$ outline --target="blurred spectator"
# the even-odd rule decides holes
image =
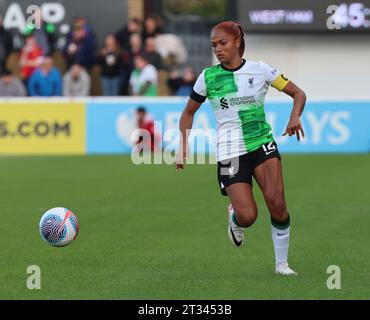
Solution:
[[[129,95],[129,81],[131,72],[133,68],[130,64],[130,53],[127,51],[123,51],[121,52],[122,66],[120,76],[120,84],[121,82],[120,94],[125,96]]]
[[[129,60],[131,69],[134,69],[134,59],[137,55],[141,55],[143,52],[143,45],[142,40],[139,33],[135,33],[130,36],[130,41]]]
[[[144,27],[142,33],[142,38],[144,42],[148,37],[155,37],[161,33],[162,32],[161,27],[161,21],[159,17],[152,15],[147,17],[146,17],[144,21]]]
[[[81,65],[75,64],[70,69],[63,77],[63,96],[75,97],[90,96],[90,88],[91,80],[89,75],[86,71]]]
[[[155,45],[157,50],[161,56],[164,61],[164,63],[168,65],[168,67],[174,67],[185,64],[187,61],[187,56],[188,56],[186,48],[181,38],[174,34],[159,34],[155,39]]]
[[[158,73],[156,69],[153,65],[149,64],[148,59],[145,55],[139,55],[135,57],[135,68],[131,74],[130,81],[130,86],[132,95],[149,96],[157,96],[158,86]]]
[[[95,56],[95,51],[96,47],[95,38],[92,32],[91,28],[87,23],[86,19],[82,17],[76,18],[71,31],[67,38],[67,42],[64,51],[65,58],[68,66],[69,67],[76,63],[81,65],[88,69],[93,65]]]
[[[26,89],[22,81],[14,76],[13,76],[9,70],[5,69],[1,77],[0,78],[0,96],[3,97],[13,97],[26,96],[27,94]]]
[[[9,55],[13,50],[13,44],[12,37],[11,33],[7,30],[4,29],[3,24],[3,18],[0,14],[0,73],[5,69],[6,61]]]
[[[34,12],[33,18],[35,19],[35,24],[28,24],[24,33],[27,36],[32,34],[40,48],[42,49],[44,55],[50,55],[54,52],[56,40],[56,26],[51,23],[45,23],[42,18],[41,12],[42,11],[38,10]]]
[[[41,65],[31,76],[28,83],[28,90],[30,96],[42,96],[46,97],[55,96],[62,96],[62,79],[60,71],[53,65],[53,58],[49,56],[44,58]]]
[[[127,25],[120,29],[115,35],[118,42],[120,46],[123,50],[129,50],[130,48],[130,36],[135,33],[141,34],[140,33],[142,28],[140,19],[134,18],[128,21]]]
[[[31,35],[26,38],[24,47],[21,50],[20,54],[20,58],[21,76],[26,84],[31,75],[40,65],[43,54],[42,49],[38,45],[35,38]]]
[[[177,71],[172,71],[169,76],[168,82],[167,82],[169,87],[173,93],[177,96],[190,96],[191,93],[196,80],[196,78],[193,69],[190,67],[185,67],[181,76]]]
[[[160,54],[156,51],[155,40],[153,37],[148,37],[145,41],[145,45],[144,52],[145,54],[148,58],[150,63],[156,67],[158,69],[162,69],[163,65],[162,64],[162,59]]]
[[[140,146],[145,150],[138,150],[139,152],[143,151],[147,151],[154,152],[157,148],[160,141],[160,137],[156,134],[155,130],[154,121],[147,113],[146,109],[141,106],[136,109],[137,121],[137,127],[140,131],[138,134],[139,137],[136,144],[142,143],[144,145]],[[143,137],[147,137],[148,133],[150,136],[150,141],[143,141]],[[146,132],[141,133],[142,130]]]
[[[130,44],[130,48],[127,55],[128,65],[128,69],[127,74],[123,74],[122,83],[122,94],[124,95],[129,94],[129,82],[131,75],[132,72],[135,68],[135,57],[139,55],[142,55],[144,50],[143,47],[142,39],[139,33],[132,33],[129,40]]]
[[[121,52],[115,37],[113,34],[108,34],[105,39],[105,43],[98,57],[98,64],[100,64],[102,68],[101,75],[101,81],[102,91],[104,96],[116,96],[120,94],[121,82],[121,70],[123,66],[123,62]]]

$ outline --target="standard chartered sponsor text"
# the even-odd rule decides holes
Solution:
[[[256,102],[254,96],[245,96],[241,97],[233,97],[228,99],[231,106],[246,104],[251,104]]]

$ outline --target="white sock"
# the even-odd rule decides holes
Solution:
[[[276,264],[285,262],[286,264],[288,259],[289,242],[290,230],[290,226],[289,226],[285,229],[279,229],[272,225],[271,226],[272,237],[274,248]]]

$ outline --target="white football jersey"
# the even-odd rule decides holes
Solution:
[[[199,76],[193,88],[193,92],[191,98],[198,102],[202,102],[208,97],[215,114],[217,126],[217,140],[216,153],[217,161],[228,159],[242,155],[260,148],[262,144],[273,141],[273,137],[271,131],[271,126],[266,122],[264,108],[264,99],[271,84],[280,91],[284,88],[288,81],[278,70],[261,61],[256,62],[243,60],[242,65],[235,69],[229,69],[225,68],[220,64],[203,70]]]

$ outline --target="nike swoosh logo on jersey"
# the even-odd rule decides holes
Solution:
[[[286,233],[277,233],[278,236],[282,236],[288,234]]]
[[[224,87],[222,86],[218,87],[216,87],[215,90],[218,91],[222,89]]]

